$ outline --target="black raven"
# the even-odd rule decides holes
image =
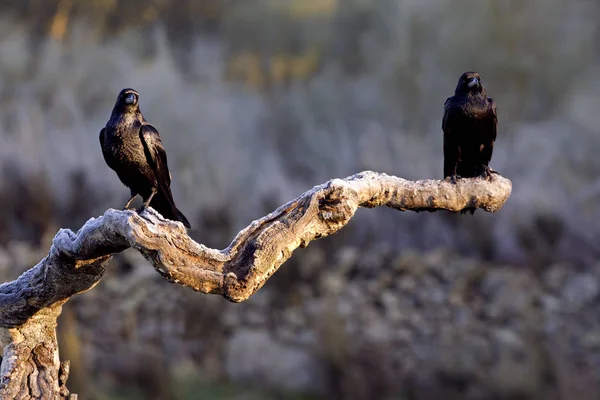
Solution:
[[[465,72],[461,76],[456,87],[454,96],[447,99],[444,105],[445,110],[442,125],[444,136],[444,178],[454,183],[458,177],[467,178],[481,176],[489,179],[492,171],[489,166],[497,133],[497,118],[496,105],[493,99],[487,97],[480,77],[477,72]]]
[[[142,196],[144,203],[144,207],[150,206],[160,213],[163,217],[173,220],[182,222],[187,228],[191,227],[186,217],[179,211],[175,205],[170,188],[171,178],[167,163],[167,156],[157,130],[145,120],[139,108],[139,95],[137,91],[128,88],[122,90],[119,94],[109,120],[100,133],[100,140],[103,156],[108,166],[116,172],[122,183],[130,189],[131,197],[124,208],[128,208],[134,198],[138,195]]]

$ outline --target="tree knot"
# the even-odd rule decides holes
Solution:
[[[319,216],[321,220],[329,224],[333,223],[337,225],[343,225],[355,214],[358,195],[354,191],[350,191],[345,182],[339,179],[334,179],[329,181],[321,198],[319,198]]]

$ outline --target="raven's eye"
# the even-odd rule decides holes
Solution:
[[[126,104],[131,104],[135,103],[136,97],[134,93],[130,93],[126,95],[124,100]]]

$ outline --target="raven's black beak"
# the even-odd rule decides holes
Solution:
[[[128,104],[133,104],[135,101],[135,94],[131,93],[129,93],[125,98],[125,103]]]
[[[478,78],[474,77],[475,78],[472,78],[468,84],[468,87],[471,88],[479,85],[479,81]]]

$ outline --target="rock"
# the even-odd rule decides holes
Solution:
[[[376,273],[380,270],[385,267],[385,261],[389,256],[391,252],[391,248],[389,244],[383,243],[379,243],[374,246],[370,249],[361,253],[357,265],[360,271],[371,276]]]
[[[297,308],[290,308],[284,312],[283,322],[287,325],[291,326],[295,328],[305,326],[305,321],[303,313]]]
[[[538,391],[541,384],[544,365],[540,361],[542,357],[539,346],[531,345],[527,346],[524,340],[515,332],[509,329],[498,329],[493,333],[495,351],[497,359],[486,373],[485,383],[497,393],[500,398],[531,398]]]
[[[240,325],[242,321],[241,313],[242,309],[239,305],[235,304],[228,304],[222,307],[222,311],[220,314],[220,321],[223,326],[230,328],[234,328]]]
[[[548,268],[543,275],[542,281],[549,290],[559,293],[563,287],[563,286],[566,281],[569,274],[570,268],[562,264],[554,264]]]
[[[390,309],[385,311],[385,317],[389,324],[393,326],[397,326],[404,321],[404,314],[401,309],[397,308],[393,308],[395,309]]]
[[[500,345],[505,346],[513,350],[523,350],[525,346],[524,347],[524,343],[518,335],[513,331],[509,329],[498,329],[494,332],[494,336]]]
[[[469,325],[474,318],[473,314],[470,309],[465,306],[459,306],[454,310],[453,315],[453,325],[457,326],[465,326]]]
[[[343,280],[341,275],[337,272],[331,272],[329,273],[325,273],[321,279],[321,289],[325,294],[330,295],[336,296],[340,294],[345,288],[345,283]]]
[[[317,358],[309,352],[304,350],[297,346],[285,346],[272,337],[267,331],[242,329],[234,333],[229,341],[225,356],[225,368],[228,376],[232,381],[255,383],[260,382],[279,389],[314,392],[324,387],[323,379],[325,375]]]
[[[364,283],[365,291],[365,295],[369,296],[371,299],[376,296],[380,292],[380,288],[379,283],[375,280],[369,280]]]
[[[571,306],[576,309],[580,308],[588,304],[597,298],[600,293],[600,285],[597,279],[592,274],[586,273],[580,273],[567,280],[562,292],[564,300]]]
[[[299,267],[299,274],[301,278],[306,281],[313,281],[319,275],[322,270],[323,266],[326,265],[326,257],[325,253],[321,248],[317,247],[309,247],[305,249],[306,254],[303,255],[303,259],[301,264]]]
[[[336,253],[334,262],[336,270],[343,274],[347,273],[347,271],[355,265],[359,256],[359,249],[352,247],[344,247]]]
[[[398,283],[398,289],[406,293],[413,293],[417,287],[417,283],[415,279],[411,276],[403,276]]]
[[[281,327],[278,327],[276,331],[276,338],[282,342],[288,343],[292,342],[297,339],[296,338],[296,332],[292,328],[285,326]]]
[[[318,298],[308,298],[304,304],[304,311],[308,322],[314,321],[318,321],[323,315],[327,310],[326,304],[322,300]]]
[[[398,328],[393,334],[394,338],[397,343],[401,345],[410,344],[413,338],[413,333],[410,329],[402,328]]]
[[[436,306],[442,305],[447,302],[448,295],[445,287],[430,276],[424,281],[425,285],[418,290],[416,292],[422,304],[430,304]]]
[[[127,280],[105,277],[103,284],[71,303],[81,324],[82,348],[93,355],[90,368],[97,371],[113,352],[102,351],[107,348],[116,348],[129,318],[126,309],[134,308],[137,321],[136,341],[157,344],[169,350],[160,355],[175,366],[182,354],[201,361],[198,374],[248,382],[281,390],[315,391],[333,396],[343,384],[346,393],[361,393],[356,398],[402,398],[408,394],[413,399],[458,398],[468,400],[498,398],[544,398],[547,371],[556,367],[534,338],[528,336],[532,328],[549,346],[553,356],[564,353],[557,367],[579,375],[581,370],[597,371],[600,366],[600,317],[593,302],[600,296],[600,270],[598,266],[584,267],[584,274],[566,265],[554,264],[538,278],[526,268],[484,264],[442,252],[420,255],[408,252],[391,263],[386,248],[378,249],[373,257],[364,255],[372,249],[345,248],[333,255],[336,268],[327,268],[325,253],[319,250],[309,257],[311,265],[294,284],[294,301],[282,300],[275,281],[270,282],[244,303],[232,304],[217,296],[202,296],[166,285],[162,279],[142,280],[134,273]],[[137,291],[154,295],[135,301],[136,307],[110,306],[110,302],[125,305],[135,299]],[[6,250],[0,260],[15,257]],[[371,264],[377,259],[385,265]]]
[[[537,283],[527,272],[511,269],[495,270],[488,273],[484,276],[479,287],[481,292],[487,300],[487,304],[484,307],[484,313],[487,318],[498,321],[503,321],[509,318],[528,317],[534,312],[536,302],[539,301],[540,293]]]
[[[390,342],[393,335],[391,328],[388,322],[382,319],[379,319],[368,324],[364,326],[363,333],[365,335],[366,339],[374,343],[382,344],[386,344]]]
[[[339,316],[343,318],[346,318],[351,316],[351,315],[355,310],[354,304],[351,301],[348,297],[349,296],[342,296],[344,297],[339,297],[336,306],[336,311]]]
[[[267,288],[264,287],[259,290],[246,301],[246,304],[258,308],[262,309],[266,308],[271,304],[273,300],[272,292]]]
[[[385,270],[380,273],[379,274],[377,280],[379,288],[382,289],[389,288],[394,286],[396,277],[395,277],[391,271],[390,271]]]
[[[600,330],[596,330],[586,334],[583,338],[583,344],[587,347],[596,350],[600,350]]]
[[[541,298],[541,304],[544,310],[549,313],[555,313],[560,311],[561,307],[561,301],[557,297],[550,295],[543,295]]]
[[[297,339],[298,343],[299,343],[306,346],[314,346],[318,344],[318,336],[314,331],[308,330],[303,330],[297,333]]]
[[[267,316],[264,311],[257,308],[248,308],[244,314],[243,321],[247,324],[253,326],[260,326],[264,325],[267,321]]]
[[[380,293],[379,297],[379,301],[383,306],[386,311],[388,310],[397,309],[398,307],[398,299],[395,293],[391,290],[384,290]]]

